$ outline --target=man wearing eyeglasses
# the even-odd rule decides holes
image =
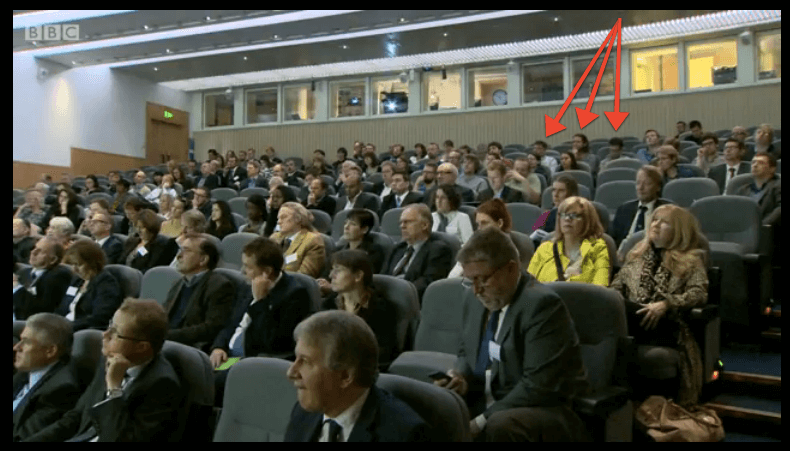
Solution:
[[[107,264],[118,264],[123,254],[123,243],[119,238],[110,234],[113,223],[112,217],[105,213],[101,212],[94,213],[89,225],[90,232],[94,239],[101,247],[104,252],[107,259]]]
[[[210,190],[202,187],[194,189],[194,196],[192,201],[193,207],[203,213],[207,221],[210,219],[212,211],[212,204],[210,200]]]
[[[458,169],[451,163],[442,163],[437,170],[437,181],[438,185],[444,185],[447,184],[452,185],[461,198],[464,203],[474,202],[475,198],[474,192],[468,188],[457,184],[456,182],[458,178]],[[431,208],[431,212],[435,210],[435,194],[439,186],[436,186],[425,193],[424,202]]]
[[[718,154],[718,137],[712,133],[706,133],[702,138],[702,146],[698,149],[697,156],[692,163],[692,164],[701,168],[707,177],[710,170],[713,166],[724,164],[725,160]]]
[[[448,372],[450,379],[438,379],[435,384],[453,390],[466,399],[472,418],[470,426],[473,437],[490,441],[570,441],[585,440],[589,437],[582,422],[570,408],[573,397],[587,389],[586,371],[581,358],[579,340],[569,313],[563,302],[557,295],[520,268],[518,251],[508,236],[494,226],[476,231],[457,256],[464,272],[463,312],[463,333],[454,368]]]
[[[127,299],[117,310],[102,337],[102,357],[92,382],[73,408],[56,421],[23,441],[68,442],[138,442],[179,440],[173,435],[181,430],[180,424],[184,421],[183,409],[185,393],[175,370],[160,353],[169,327],[164,309],[155,301],[149,300]]]

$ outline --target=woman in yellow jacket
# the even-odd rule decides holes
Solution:
[[[589,201],[581,197],[575,196],[565,199],[559,206],[557,219],[558,223],[553,240],[541,243],[530,262],[528,272],[542,282],[566,281],[590,283],[608,287],[610,278],[610,266],[608,249],[605,241],[602,237],[604,232],[596,210]]]

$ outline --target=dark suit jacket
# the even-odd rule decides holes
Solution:
[[[25,441],[61,442],[86,432],[93,426],[98,433],[100,442],[126,442],[177,441],[181,437],[175,437],[174,432],[179,431],[185,419],[184,415],[186,394],[181,385],[179,377],[169,362],[160,353],[143,370],[124,390],[123,396],[107,401],[105,377],[106,359],[102,357],[92,382],[75,406],[57,421],[29,437]]]
[[[212,190],[220,186],[220,180],[218,176],[214,174],[211,174],[205,177],[205,182],[202,186]],[[195,187],[199,187],[200,181],[204,178],[201,173],[201,176],[195,179],[194,183]]]
[[[208,270],[197,283],[188,301],[188,305],[184,311],[183,320],[180,328],[170,328],[166,339],[202,349],[212,343],[230,318],[236,294],[236,288],[232,282],[222,275]],[[164,306],[169,318],[173,315],[178,304],[180,292],[184,284],[183,279],[179,279],[170,289]]]
[[[708,177],[715,181],[719,185],[720,194],[724,194],[727,171],[727,163],[722,165],[718,165],[713,167],[709,170]],[[735,175],[747,174],[751,172],[751,165],[747,162],[741,162],[739,165]]]
[[[368,397],[363,405],[359,418],[347,439],[348,442],[413,442],[430,441],[430,429],[426,422],[405,403],[384,390],[374,386],[370,388]],[[323,426],[323,412],[306,412],[297,401],[292,411],[285,435],[284,442],[314,442],[318,440]]]
[[[306,288],[296,279],[283,271],[282,277],[266,297],[255,303],[239,304],[234,312],[231,320],[226,323],[226,327],[218,334],[210,349],[220,348],[228,352],[230,340],[244,317],[244,313],[249,313],[252,321],[245,331],[244,336],[244,356],[256,356],[262,353],[273,354],[294,353],[295,343],[293,336],[293,332],[297,324],[310,315],[313,311],[312,302]]]
[[[65,413],[74,408],[83,390],[65,359],[58,362],[48,371],[26,396],[13,414],[13,441],[17,442],[27,438],[60,419]],[[14,394],[18,392],[26,382],[25,373],[17,373],[13,379]]]
[[[579,340],[569,313],[561,298],[523,270],[517,288],[500,328],[496,342],[500,347],[500,360],[494,359],[491,367],[492,375],[491,390],[496,403],[485,409],[485,391],[484,381],[475,379],[473,374],[483,334],[486,328],[486,309],[470,290],[465,290],[463,297],[463,332],[455,368],[470,383],[467,399],[472,419],[483,412],[487,419],[495,412],[520,407],[569,405],[573,397],[588,390],[586,370],[582,362]]]
[[[404,279],[412,282],[415,286],[421,299],[428,285],[434,281],[447,277],[454,264],[452,257],[452,251],[446,243],[439,239],[432,236],[428,239],[414,256],[411,263],[405,273]],[[393,250],[388,257],[384,274],[392,275],[398,263],[406,252],[408,245],[405,241],[401,241]]]
[[[44,272],[34,284],[36,295],[23,287],[13,294],[14,311],[17,320],[25,320],[33,314],[44,312],[54,312],[63,299],[71,281],[72,273],[68,267],[61,265]],[[24,268],[19,275],[19,283],[25,286],[30,279],[32,268]]]
[[[383,199],[381,209],[379,213],[380,218],[381,216],[382,218],[385,212],[391,209],[396,208],[396,195],[394,192],[387,196]],[[418,192],[410,191],[403,200],[400,207],[404,207],[410,204],[419,203],[423,202],[424,196],[423,194]]]
[[[239,182],[240,182],[248,177],[246,169],[238,166],[234,169],[227,169],[224,177],[225,179],[225,186],[234,189],[239,189]]]
[[[156,266],[167,266],[173,261],[179,250],[178,246],[174,238],[170,238],[163,235],[158,235],[155,239],[147,244],[145,248],[147,252],[144,256],[137,251],[134,258],[129,266],[139,270],[144,273],[149,269]],[[127,241],[120,263],[125,265],[129,253],[133,251],[139,242],[139,238],[136,234],[134,238],[130,237]]]
[[[95,329],[104,330],[123,301],[123,292],[119,283],[113,275],[105,269],[92,279],[85,292],[77,303],[75,310],[75,319],[72,325],[74,332],[84,329]],[[69,307],[75,296],[67,293],[55,313],[65,317],[69,312]],[[77,291],[84,281],[75,275],[72,279],[70,286]]]
[[[203,213],[207,221],[210,221],[210,217],[212,212],[212,206],[213,204],[211,200],[207,200],[198,210]]]
[[[765,192],[758,202],[763,225],[764,224],[770,224],[777,225],[781,220],[781,179],[774,175],[774,178],[766,182],[766,184],[763,188]],[[751,183],[740,188],[736,191],[736,195],[751,196]]]
[[[522,195],[520,191],[513,189],[508,186],[504,186],[502,193],[502,199],[505,203],[520,202],[526,202]],[[491,199],[494,197],[494,193],[491,188],[487,188],[479,192],[478,199],[481,203]]]
[[[369,209],[374,212],[379,212],[379,198],[374,194],[365,192],[361,192],[354,203],[354,208],[364,208]],[[341,211],[345,207],[348,202],[348,198],[345,195],[338,198],[336,208],[336,212]]]
[[[123,255],[124,248],[124,244],[121,239],[111,234],[102,246],[102,250],[104,251],[106,258],[106,264],[122,264],[124,263],[121,259]]]
[[[37,243],[40,238],[36,237],[27,236],[18,242],[13,244],[13,251],[16,258],[18,262],[28,264],[29,260],[30,253]]]
[[[627,202],[619,206],[616,211],[614,219],[611,225],[612,233],[611,235],[614,240],[617,247],[619,247],[621,243],[627,236],[634,218],[638,212],[639,199]],[[656,201],[655,208],[657,208],[662,205],[672,203],[672,202],[666,199],[660,198]],[[649,225],[645,224],[645,231]]]
[[[470,189],[456,183],[454,187],[456,191],[460,196],[462,200],[462,203],[469,203],[475,201],[475,193]],[[423,203],[426,203],[431,209],[431,211],[435,211],[435,203],[434,199],[435,193],[438,189],[438,185],[425,192]]]
[[[263,174],[260,174],[254,179],[255,183],[255,187],[258,187],[268,189],[269,187],[268,182],[266,178]],[[241,180],[238,187],[234,187],[240,191],[250,187],[249,184],[250,178],[247,177]]]
[[[361,245],[356,249],[366,252],[371,262],[374,275],[375,274],[381,274],[385,269],[383,265],[387,256],[386,251],[383,247],[376,243],[370,235],[364,236]],[[343,241],[343,245],[335,249],[334,253],[343,250],[349,250],[350,246],[347,241]]]
[[[325,194],[323,198],[319,201],[317,205],[307,205],[307,201],[302,202],[305,207],[311,209],[316,209],[321,210],[325,212],[330,215],[330,218],[333,217],[336,211],[337,201],[329,195]]]

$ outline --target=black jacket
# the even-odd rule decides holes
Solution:
[[[228,321],[232,312],[236,293],[236,286],[222,274],[211,271],[207,271],[197,283],[188,301],[188,305],[183,315],[183,320],[179,328],[171,328],[168,333],[167,339],[205,350],[214,340]],[[185,282],[181,278],[169,290],[164,307],[169,319],[172,317],[180,299],[180,293]]]
[[[619,206],[616,211],[614,219],[611,225],[612,233],[611,235],[615,242],[615,245],[619,247],[621,243],[628,235],[632,223],[638,211],[639,199],[627,202]],[[656,200],[655,209],[662,205],[673,203],[666,199],[660,198]],[[645,231],[648,227],[648,224],[645,224]]]
[[[80,298],[76,306],[74,320],[72,324],[74,332],[84,329],[95,329],[104,330],[123,301],[123,293],[119,283],[110,272],[105,269],[92,279],[85,292]],[[84,281],[75,275],[72,279],[68,290],[55,313],[65,317],[69,312],[69,307]]]
[[[13,295],[14,313],[17,320],[25,320],[30,316],[37,313],[46,312],[53,313],[61,303],[72,279],[72,272],[66,265],[59,265],[54,268],[46,271],[36,280],[32,286],[27,287],[32,268],[24,268],[19,275],[19,283],[24,286]]]
[[[163,235],[158,235],[144,247],[146,251],[144,256],[138,251],[129,266],[139,270],[144,273],[149,269],[156,266],[168,266],[178,253],[179,249],[177,244],[173,238],[169,238]],[[140,242],[139,236],[135,235],[127,240],[120,262],[122,264],[126,264],[126,260],[130,252],[132,252]]]
[[[29,257],[32,250],[35,246],[40,238],[41,237],[35,237],[27,236],[22,239],[18,242],[13,244],[13,253],[16,258],[17,262],[23,263],[27,264],[29,261]]]
[[[728,166],[725,164],[712,167],[709,172],[708,177],[715,181],[719,185],[720,194],[724,194],[727,171]],[[740,162],[735,174],[735,175],[748,174],[751,172],[751,165],[747,162]]]
[[[454,186],[454,188],[461,198],[463,203],[470,203],[475,201],[475,195],[473,191],[463,186],[456,183]],[[431,211],[435,211],[436,208],[434,199],[435,193],[438,189],[438,184],[436,187],[432,188],[426,192],[424,196],[423,203],[427,204],[430,207]]]
[[[124,264],[121,260],[124,253],[124,244],[121,239],[111,234],[101,247],[104,252],[106,257],[106,264]]]
[[[243,180],[247,178],[247,173],[246,169],[238,166],[233,169],[226,169],[226,172],[224,176],[225,186],[234,189],[239,190],[239,183]]]
[[[13,441],[17,442],[25,439],[59,420],[65,414],[75,406],[82,392],[82,388],[68,363],[68,359],[64,359],[55,364],[28,393],[18,406],[13,415]],[[13,389],[15,397],[27,382],[27,373],[17,373],[13,378]]]
[[[371,193],[361,192],[355,200],[353,208],[365,208],[378,213],[380,201],[379,197]],[[343,210],[348,202],[348,198],[345,195],[338,198],[336,209],[336,212]]]
[[[393,191],[392,193],[383,198],[382,204],[381,208],[379,212],[379,218],[383,217],[384,213],[389,210],[394,208],[398,208],[396,204],[396,195]],[[424,197],[422,193],[411,191],[409,191],[399,207],[404,207],[411,204],[419,203],[423,202]]]
[[[505,203],[520,202],[525,202],[521,192],[516,190],[504,185],[501,198]],[[494,197],[494,193],[491,188],[487,188],[479,192],[478,199],[481,203],[489,200]]]
[[[430,236],[413,258],[405,273],[404,279],[413,283],[417,289],[420,300],[428,285],[435,281],[447,277],[454,264],[452,257],[452,252],[448,245],[440,239]],[[408,244],[402,240],[392,251],[386,261],[384,274],[392,275],[397,265],[407,251]]]
[[[319,201],[317,205],[308,205],[306,200],[302,203],[306,208],[311,209],[316,209],[321,210],[333,217],[336,211],[336,207],[337,201],[329,195],[324,195],[324,197]]]

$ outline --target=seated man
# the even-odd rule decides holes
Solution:
[[[488,177],[491,187],[482,191],[478,197],[479,202],[484,202],[493,198],[501,198],[505,203],[518,202],[523,202],[522,192],[505,185],[505,179],[508,173],[508,169],[501,160],[493,160],[487,165]]]
[[[309,183],[309,194],[303,204],[307,209],[317,209],[325,212],[329,214],[330,218],[334,216],[336,209],[336,200],[327,194],[328,185],[324,179],[318,176]]]
[[[224,178],[226,187],[239,190],[241,181],[247,178],[247,172],[245,168],[237,166],[238,160],[235,155],[230,155],[227,159],[227,163],[226,172]]]
[[[61,316],[50,313],[39,313],[29,317],[23,330],[18,343],[14,345],[14,367],[18,372],[13,379],[14,398],[13,407],[13,442],[24,440],[56,421],[76,405],[82,389],[68,364],[70,358],[73,339],[71,323]]]
[[[299,324],[294,332],[296,361],[288,368],[287,375],[297,389],[298,401],[292,411],[285,435],[284,442],[417,442],[430,440],[429,428],[425,421],[405,403],[375,385],[378,374],[378,348],[375,334],[361,317],[342,310],[331,310],[313,315]]]
[[[137,196],[132,193],[130,189],[130,184],[128,180],[120,179],[115,183],[116,193],[110,208],[110,214],[123,214],[123,209],[129,199]]]
[[[618,247],[634,233],[645,230],[651,222],[653,213],[657,207],[671,202],[659,198],[662,188],[662,180],[661,173],[655,168],[651,166],[642,166],[637,172],[636,182],[637,200],[626,202],[618,207],[611,225],[612,237]]]
[[[121,239],[111,234],[113,223],[113,218],[107,214],[100,212],[94,214],[89,226],[91,234],[95,240],[101,247],[105,254],[107,264],[122,264],[121,259],[124,249],[124,245]]]
[[[430,190],[426,191],[423,202],[430,207],[431,211],[435,211],[435,194],[439,185],[451,184],[461,197],[463,203],[473,202],[475,198],[474,192],[468,188],[457,184],[458,174],[458,169],[451,163],[442,163],[437,170],[437,177],[438,185]]]
[[[608,155],[601,161],[599,169],[602,173],[607,167],[607,165],[613,161],[623,158],[622,152],[624,143],[622,139],[618,137],[614,137],[609,140],[609,146],[610,150]]]
[[[366,208],[376,212],[379,210],[379,203],[378,196],[372,193],[366,193],[362,191],[362,170],[357,166],[350,166],[346,172],[344,179],[344,183],[345,195],[339,197],[337,203],[337,211],[345,210],[349,210],[353,208]]]
[[[168,293],[164,307],[168,315],[169,329],[167,339],[206,350],[229,320],[231,314],[236,293],[234,284],[221,274],[214,272],[219,259],[219,252],[214,242],[202,235],[190,234],[182,242],[180,251],[177,257],[178,263],[177,269],[185,277],[175,283]]]
[[[724,164],[712,167],[708,173],[708,177],[714,180],[719,185],[720,194],[724,194],[729,183],[736,175],[747,174],[751,172],[751,165],[747,162],[742,161],[746,149],[743,141],[735,138],[728,138],[725,143],[724,150]]]
[[[758,153],[752,159],[751,172],[754,180],[753,183],[740,187],[736,192],[737,195],[750,197],[758,202],[760,208],[760,212],[763,224],[777,226],[781,224],[781,179],[776,176],[777,161],[772,154],[766,153]]]
[[[201,166],[201,173],[200,177],[196,181],[195,186],[202,188],[204,187],[210,189],[208,190],[214,189],[220,186],[220,182],[219,178],[216,174],[212,173],[212,164],[208,161],[204,161]]]
[[[645,142],[648,146],[645,148],[640,148],[636,154],[636,158],[648,164],[652,162],[657,155],[657,151],[661,145],[660,137],[657,131],[650,129],[645,132]]]
[[[658,168],[661,172],[663,179],[663,184],[665,185],[671,181],[681,178],[688,178],[696,176],[690,168],[683,166],[678,166],[678,152],[672,145],[663,145],[658,149],[656,159]]]
[[[244,246],[242,253],[242,272],[252,285],[252,300],[247,304],[237,305],[232,317],[218,335],[211,346],[210,359],[213,367],[217,368],[231,357],[253,357],[263,353],[276,355],[285,358],[292,354],[294,345],[293,332],[297,324],[309,316],[314,309],[307,289],[294,277],[283,271],[284,260],[280,247],[270,239],[261,237],[256,239]],[[215,405],[222,406],[227,371],[216,372],[215,385]]]
[[[203,213],[207,221],[210,219],[212,211],[212,205],[210,192],[211,191],[204,187],[202,188],[194,188],[194,196],[192,202],[193,208]]]
[[[56,241],[66,249],[71,244],[72,236],[75,232],[75,227],[72,221],[66,217],[55,217],[50,221],[50,225],[47,229],[46,236]]]
[[[392,193],[391,185],[392,181],[392,176],[395,170],[395,160],[391,161],[383,161],[380,166],[383,182],[374,184],[373,192],[379,196],[383,200]]]
[[[415,285],[420,299],[426,289],[432,282],[447,277],[453,265],[451,250],[445,242],[431,234],[433,219],[430,211],[426,204],[412,204],[405,208],[401,215],[400,220],[401,231],[403,240],[393,249],[385,262],[383,273],[401,278],[411,282]]]
[[[525,201],[536,205],[540,204],[541,188],[541,183],[539,178],[530,170],[528,157],[519,157],[514,162],[514,168],[507,171],[505,178],[505,184],[521,192],[522,196]]]
[[[185,398],[179,376],[171,365],[160,353],[168,330],[166,313],[156,301],[128,298],[115,313],[109,326],[103,334],[102,353],[104,357],[100,361],[94,378],[75,406],[58,420],[29,437],[25,441],[57,442],[61,441],[80,442],[92,441],[111,442],[142,442],[179,440],[172,435],[181,429],[186,417],[183,413]]]
[[[549,147],[547,143],[541,140],[537,140],[533,145],[533,153],[536,157],[540,165],[549,171],[548,174],[547,180],[550,180],[551,178],[556,172],[559,166],[558,161],[552,156],[547,156],[546,151]]]
[[[586,370],[582,362],[579,340],[569,313],[561,298],[520,269],[518,251],[506,234],[494,227],[488,227],[476,232],[458,255],[465,277],[465,285],[469,287],[463,294],[463,331],[456,364],[448,373],[451,378],[434,382],[466,397],[472,419],[470,426],[473,437],[483,433],[487,441],[575,441],[589,438],[581,419],[571,410],[572,398],[587,391]],[[484,331],[480,324],[487,324]]]
[[[239,191],[248,188],[259,187],[268,189],[269,187],[268,181],[265,176],[260,171],[261,164],[256,160],[252,160],[247,163],[247,177],[237,184]]]
[[[146,174],[142,171],[138,171],[134,177],[135,184],[132,190],[136,194],[141,197],[145,197],[146,195],[150,193],[151,189],[145,185],[147,178]]]
[[[13,252],[19,262],[26,263],[29,261],[30,254],[36,243],[40,237],[31,236],[31,225],[28,220],[19,218],[13,218]]]
[[[18,282],[14,281],[13,308],[14,320],[24,320],[34,314],[44,312],[54,312],[64,298],[72,277],[72,271],[66,266],[60,265],[64,254],[64,249],[58,242],[46,236],[37,242],[30,255],[30,267],[21,271]]]
[[[435,188],[439,185],[438,180],[436,177],[437,173],[437,163],[425,161],[421,174],[414,183],[415,187],[415,190],[423,194]]]
[[[384,213],[390,209],[404,207],[408,205],[421,202],[423,198],[422,194],[418,192],[410,191],[410,177],[403,171],[397,171],[392,175],[391,182],[391,193],[384,198],[379,215],[383,217]]]
[[[718,153],[718,137],[714,134],[709,132],[704,135],[702,139],[702,146],[697,151],[697,157],[693,160],[691,164],[700,167],[707,176],[712,167],[723,164],[724,160]]]

